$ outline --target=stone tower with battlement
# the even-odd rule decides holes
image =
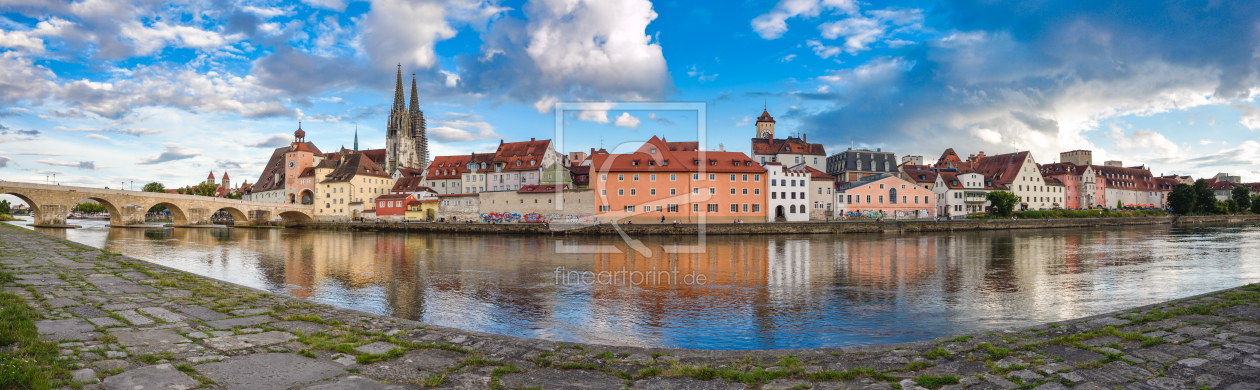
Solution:
[[[392,173],[400,167],[424,169],[428,160],[428,146],[425,120],[419,106],[415,75],[413,74],[409,108],[405,99],[400,65],[396,80],[396,87],[393,105],[390,112],[387,124],[386,170]]]

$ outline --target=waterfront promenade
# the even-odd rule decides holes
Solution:
[[[174,389],[185,388],[256,389],[536,388],[555,389],[788,389],[793,388],[887,390],[1035,388],[1045,390],[1080,388],[1260,390],[1260,287],[1249,285],[1167,303],[1055,324],[897,345],[772,351],[717,351],[678,349],[651,349],[566,343],[494,335],[433,326],[326,306],[215,281],[11,226],[0,226],[0,267],[17,278],[3,286],[4,293],[18,295],[40,315],[35,324],[44,338],[58,343],[61,355],[74,365],[73,371],[52,373],[91,389]]]

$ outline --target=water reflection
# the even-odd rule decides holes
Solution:
[[[1179,227],[1155,226],[1100,230],[1056,230],[897,235],[795,236],[709,236],[705,254],[676,253],[666,249],[697,243],[685,237],[644,237],[650,256],[627,250],[617,237],[483,236],[314,231],[290,229],[124,229],[90,225],[83,229],[39,231],[215,278],[344,307],[499,334],[616,344],[724,349],[798,348],[903,342],[1080,317],[1260,281],[1259,230],[1254,226]],[[556,239],[567,245],[616,245],[623,253],[556,254]]]

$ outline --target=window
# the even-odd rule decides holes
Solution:
[[[771,198],[773,199],[777,199],[777,192],[770,192],[771,194]]]
[[[677,213],[678,211],[678,205],[676,204],[668,204],[667,210],[671,213]]]
[[[708,204],[708,211],[714,213],[718,212],[718,204]]]
[[[871,195],[866,195],[866,202],[867,204],[871,204]]]
[[[624,196],[624,189],[619,189],[617,190],[618,196]]]
[[[760,195],[760,189],[758,188],[754,188],[754,195]]]
[[[670,191],[670,196],[676,196],[676,190],[675,188],[671,188]]]
[[[624,181],[624,174],[618,174],[618,181],[620,182]]]
[[[650,181],[655,182],[656,180],[656,176],[655,174],[651,174],[650,177]]]
[[[791,192],[791,199],[796,199],[796,194],[798,193],[794,192]]]
[[[841,196],[841,202],[844,203],[852,203],[853,201],[853,196],[851,195]],[[859,199],[860,201],[860,197],[859,195]]]
[[[909,204],[906,201],[906,196],[903,195],[902,198],[902,204]],[[916,197],[916,204],[917,202],[917,195]]]
[[[747,188],[743,188],[742,191],[742,195],[748,195],[748,190]]]
[[[699,188],[695,187],[693,187],[692,190],[692,194],[694,195],[699,193]]]
[[[750,177],[746,174],[743,174],[741,178],[743,182],[748,182],[749,178]]]
[[[631,188],[630,191],[630,196],[636,196],[637,194],[637,190],[633,188]]]
[[[731,189],[730,187],[730,195],[734,195],[738,194],[735,192],[737,191],[736,188],[732,187]]]
[[[709,178],[708,180],[712,181],[716,180],[716,175],[711,173],[710,175],[709,173]]]
[[[716,188],[714,187],[710,187],[709,190],[709,194],[712,195],[716,195]]]
[[[760,182],[760,175],[755,175],[757,174],[753,175],[754,182]]]
[[[626,211],[624,212],[631,212],[631,213],[635,212],[635,206],[633,205],[626,205],[624,210]]]
[[[739,211],[738,204],[730,204],[730,212],[733,213],[738,213]]]
[[[607,174],[601,174],[601,181],[607,181]]]
[[[693,180],[699,180],[699,175],[697,174],[693,174]]]
[[[760,211],[760,204],[753,204],[752,207],[752,212],[755,213],[759,213]]]
[[[635,181],[639,181],[639,174],[633,174],[633,176],[632,180]]]
[[[650,190],[650,196],[655,196],[656,194],[656,190],[657,189],[653,188],[651,189]]]
[[[731,182],[735,182],[736,180],[736,174],[731,174],[730,176],[730,180]]]
[[[897,190],[894,188],[889,190],[889,203],[892,204],[897,204]]]
[[[676,174],[670,174],[670,181],[676,181]]]

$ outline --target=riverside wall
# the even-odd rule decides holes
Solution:
[[[1235,216],[1142,217],[1128,218],[1092,218],[1021,220],[958,220],[946,221],[918,220],[886,221],[788,222],[731,224],[732,223],[686,224],[675,226],[668,224],[648,224],[583,226],[557,224],[547,225],[523,223],[490,224],[480,223],[420,223],[402,224],[370,223],[309,224],[302,227],[315,229],[386,231],[438,233],[485,234],[611,235],[619,234],[617,228],[631,235],[696,235],[702,230],[709,235],[806,234],[893,233],[1068,228],[1091,228],[1116,226],[1260,223],[1260,215],[1239,215]]]

